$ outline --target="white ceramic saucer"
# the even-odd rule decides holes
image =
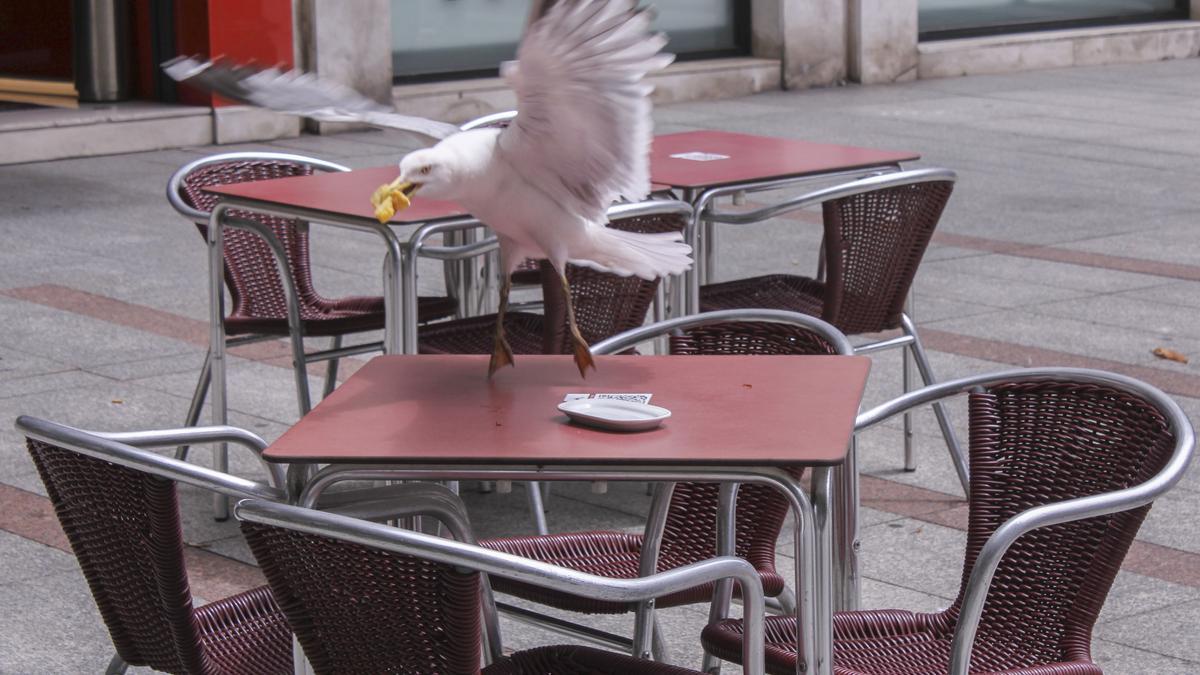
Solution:
[[[578,399],[561,403],[556,407],[577,423],[604,429],[624,431],[639,431],[652,429],[658,426],[672,414],[669,410],[658,406],[614,399]]]

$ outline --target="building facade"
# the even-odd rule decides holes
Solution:
[[[0,163],[177,146],[267,139],[301,133],[301,122],[175,87],[158,69],[159,62],[177,54],[194,54],[303,69],[346,84],[406,112],[454,122],[513,107],[514,99],[496,75],[499,63],[512,57],[524,25],[555,0],[47,0],[37,3],[0,3]],[[654,0],[657,28],[668,34],[679,61],[653,78],[659,103],[740,96],[766,90],[897,82],[915,79],[1194,57],[1200,52],[1200,0]],[[98,89],[88,78],[114,76],[113,63],[124,64],[118,88]],[[86,102],[99,91],[111,92],[100,107]],[[340,125],[314,124],[309,129],[325,133],[341,129]],[[105,134],[97,134],[94,124],[110,125]]]

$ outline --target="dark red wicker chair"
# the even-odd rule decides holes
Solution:
[[[225,275],[233,306],[225,320],[226,336],[289,336],[286,293],[275,258],[266,242],[256,233],[232,228],[224,233]],[[345,335],[382,329],[384,325],[383,297],[353,297],[330,299],[321,296],[313,286],[309,250],[307,225],[294,219],[267,217],[252,213],[234,213],[239,217],[267,225],[286,251],[292,283],[297,291],[304,337],[333,337],[335,350]],[[230,153],[204,158],[180,168],[171,178],[168,185],[168,199],[179,212],[194,223],[202,236],[207,237],[207,218],[218,197],[203,190],[208,187],[312,174],[317,171],[348,171],[347,167],[304,156],[270,153]],[[447,297],[424,297],[419,300],[419,320],[428,321],[451,316],[456,308],[455,300]],[[325,388],[327,394],[336,383],[337,359],[330,359]],[[203,402],[202,392],[192,409],[195,416]]]
[[[782,355],[822,355],[852,352],[852,347],[834,327],[809,316],[781,312],[775,322],[726,318],[715,324],[713,318],[697,315],[642,327],[593,346],[595,353],[619,352],[660,334],[669,333],[671,353],[685,355],[749,354]],[[635,534],[612,531],[589,531],[542,536],[483,539],[484,547],[598,575],[619,578],[636,578],[645,563],[643,541],[657,533]],[[661,496],[669,493],[662,533],[654,570],[665,571],[716,556],[718,497],[718,483],[674,483],[672,491],[660,493],[651,512],[664,508]],[[789,508],[784,498],[774,488],[747,484],[738,490],[736,506],[736,555],[752,563],[761,578],[765,596],[779,598],[785,611],[795,611],[794,597],[775,567],[776,543]],[[515,581],[495,579],[495,590],[559,609],[590,614],[613,614],[639,611],[636,606],[558,592]],[[708,584],[656,599],[660,608],[711,601],[714,587]]]
[[[385,317],[383,297],[324,298],[315,290],[312,279],[307,224],[293,219],[234,212],[237,216],[267,226],[286,253],[292,283],[297,295],[302,323],[296,336],[289,330],[287,292],[275,258],[265,238],[254,232],[229,227],[223,231],[226,286],[232,299],[232,307],[224,322],[228,346],[286,337],[302,342],[305,337],[331,337],[333,350],[342,350],[343,336],[382,329]],[[203,190],[207,187],[312,174],[317,171],[348,171],[347,167],[313,158],[279,153],[228,153],[204,158],[182,166],[168,181],[167,198],[174,208],[196,225],[202,237],[207,237],[209,214],[218,197]],[[336,385],[339,357],[348,353],[361,353],[383,349],[380,342],[351,347],[335,355],[307,352],[303,363],[293,363],[300,415],[306,414],[311,406],[306,364],[320,360],[328,360],[323,395],[328,395]],[[206,355],[184,424],[190,427],[198,422],[211,380],[211,354]],[[424,297],[419,299],[418,320],[428,321],[451,316],[457,307],[454,299],[446,297]],[[216,470],[228,470],[224,449],[218,447],[213,455]],[[214,509],[217,519],[227,518],[227,505],[219,499]],[[293,345],[293,353],[304,353],[303,344]],[[178,450],[179,458],[186,458],[186,445]]]
[[[955,173],[941,169],[923,169],[873,177],[830,188],[774,206],[743,213],[707,213],[707,220],[740,224],[755,222],[820,204],[824,212],[823,260],[824,279],[775,274],[701,286],[700,307],[702,311],[744,308],[762,308],[794,311],[821,317],[847,335],[869,334],[901,329],[903,337],[859,346],[860,354],[888,347],[907,347],[926,386],[936,381],[913,322],[903,310],[919,265],[953,189]],[[941,403],[933,408],[965,492],[968,488],[967,463]],[[905,469],[914,470],[910,416],[905,416]],[[908,354],[904,358],[904,382],[906,392],[910,384]]]
[[[1100,675],[1101,669],[1090,660],[1091,630],[1123,559],[1153,499],[1175,483],[1186,467],[1194,440],[1190,424],[1176,405],[1158,391],[1128,379],[1097,372],[1046,369],[979,376],[928,388],[936,395],[975,390],[970,395],[971,490],[967,549],[959,596],[948,609],[930,614],[896,610],[853,611],[835,615],[835,672],[841,675],[933,675],[951,672],[952,645],[960,622],[968,624],[963,643],[974,672],[1032,675]],[[767,671],[782,675],[796,672],[796,623],[794,617],[767,617]],[[702,635],[706,649],[723,659],[739,660],[740,621],[727,620],[709,626]],[[1071,499],[1110,494],[1101,508],[1063,503]],[[888,416],[870,411],[859,417],[875,423]],[[1011,521],[1021,513],[1023,522]]]
[[[657,675],[693,675],[694,671],[589,648],[572,646],[542,647],[502,656],[493,613],[489,613],[476,567],[481,562],[478,556],[467,557],[459,550],[449,554],[456,565],[382,549],[399,538],[430,538],[385,527],[370,531],[370,525],[319,515],[294,507],[243,502],[237,509],[244,533],[316,673],[383,673],[469,675],[594,675],[618,673]],[[480,670],[481,646],[485,633],[489,639],[486,646],[493,663]],[[461,525],[450,524],[450,531],[463,540]],[[437,516],[445,512],[422,511],[414,504],[414,513]],[[499,579],[494,560],[490,579]],[[376,542],[371,547],[356,542]]]
[[[292,673],[292,642],[290,628],[266,585],[194,608],[188,578],[174,481],[83,454],[72,442],[105,442],[75,430],[30,418],[20,418],[16,427],[28,436],[28,449],[117,651],[107,672],[123,673],[127,665],[146,666],[163,672],[211,675],[243,673],[249,675]],[[132,458],[142,452],[119,444],[109,444]],[[269,496],[269,492],[230,490],[243,497]],[[160,458],[146,451],[151,463]]]

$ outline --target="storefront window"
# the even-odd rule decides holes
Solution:
[[[501,61],[512,59],[529,10],[530,0],[392,0],[392,37],[394,74],[398,80],[425,80],[494,75]],[[671,39],[668,49],[683,59],[712,57],[748,53],[748,3],[744,0],[656,0],[653,4],[657,15],[655,28],[667,33]]]
[[[919,0],[919,28],[922,39],[933,39],[1078,26],[1100,25],[1183,18],[1187,17],[1187,0]]]

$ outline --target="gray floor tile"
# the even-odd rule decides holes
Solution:
[[[1144,673],[1154,673],[1158,675],[1194,675],[1197,667],[1196,662],[1179,659],[1103,639],[1093,639],[1093,660],[1107,672],[1123,674]]]
[[[1046,349],[1179,372],[1181,365],[1159,359],[1150,352],[1157,347],[1168,347],[1184,353],[1200,353],[1200,341],[1189,336],[1168,336],[1141,329],[1132,329],[1109,325],[1103,326],[1087,321],[1058,316],[1051,322],[1030,311],[1013,311],[933,322],[926,324],[941,330]]]
[[[1139,533],[1139,539],[1174,548],[1194,552],[1200,552],[1200,542],[1196,541],[1195,531],[1192,526],[1200,516],[1200,501],[1195,493],[1181,491],[1167,493],[1156,500]]]
[[[1159,337],[1164,340],[1181,339],[1194,339],[1200,337],[1200,319],[1195,312],[1177,306],[1156,302],[1156,287],[1122,294],[1108,294],[1032,306],[1029,311],[1051,317],[1068,317],[1103,326],[1115,326],[1135,330]]]
[[[103,672],[113,653],[113,648],[86,584],[78,571],[45,575],[32,581],[0,585],[0,604],[8,609],[0,614],[0,672],[34,675],[57,675],[63,673]]]
[[[956,595],[961,575],[965,533],[936,525],[905,519],[864,528],[862,532],[863,550],[863,575],[868,578],[949,600]]]
[[[24,582],[34,582],[44,576],[67,572],[78,569],[74,556],[55,548],[0,530],[0,549],[5,551],[4,564],[0,569],[0,586],[16,584]]]
[[[1200,618],[1200,602],[1194,601],[1162,609],[1147,612],[1098,626],[1095,632],[1096,637],[1125,646],[1134,647],[1162,655],[1200,663],[1200,646],[1193,638],[1195,627]]]

